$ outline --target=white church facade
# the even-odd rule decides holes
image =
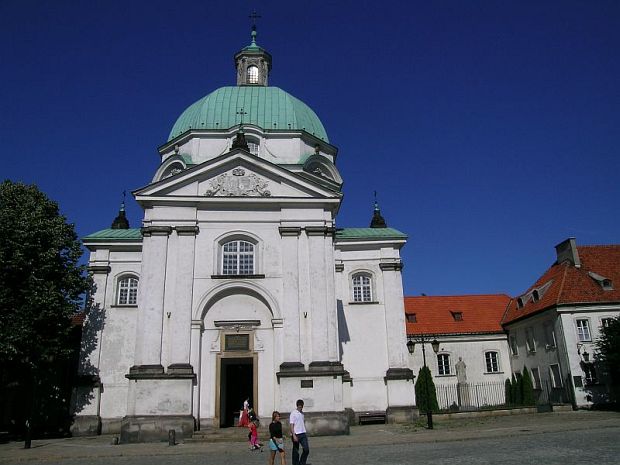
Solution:
[[[406,244],[407,235],[386,226],[376,205],[370,228],[336,228],[336,219],[342,200],[342,179],[336,166],[337,148],[331,144],[319,118],[307,105],[281,89],[267,86],[272,56],[256,44],[254,29],[251,44],[236,54],[237,85],[218,89],[187,108],[175,123],[167,142],[160,147],[161,163],[150,184],[132,193],[144,212],[141,228],[130,229],[122,210],[112,227],[86,236],[83,242],[90,252],[89,267],[95,283],[92,308],[86,322],[81,371],[90,382],[79,387],[74,434],[120,432],[122,442],[161,440],[171,428],[186,438],[197,428],[232,426],[245,397],[260,416],[267,420],[273,410],[292,411],[297,398],[305,399],[306,423],[313,434],[345,434],[357,411],[384,411],[389,421],[411,421],[414,403],[413,373],[408,364],[400,250]]]

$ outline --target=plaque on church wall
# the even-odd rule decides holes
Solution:
[[[231,335],[225,335],[225,351],[245,351],[249,350],[249,334],[233,334]]]
[[[313,388],[313,380],[301,380],[301,388]]]

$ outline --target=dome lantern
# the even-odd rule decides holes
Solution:
[[[270,54],[256,43],[257,31],[254,23],[251,33],[251,43],[235,54],[234,58],[237,71],[237,86],[268,86],[268,76],[271,69],[272,58]]]

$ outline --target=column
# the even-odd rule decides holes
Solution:
[[[326,236],[328,228],[324,227],[319,227],[309,226],[305,228],[308,240],[310,278],[310,311],[312,338],[312,361],[328,361],[328,355],[327,343],[328,339],[328,311],[326,306],[327,292],[325,277],[326,270],[325,257],[325,248]]]
[[[393,262],[380,263],[380,268],[382,272],[385,304],[385,319],[387,342],[386,340],[389,368],[403,368],[407,367],[406,358],[407,354],[405,321],[401,271],[403,266],[401,260]]]
[[[193,387],[192,409],[192,413],[199,425],[200,422],[200,407],[201,385],[202,381],[201,374],[201,360],[202,334],[204,330],[204,325],[202,320],[191,320],[191,347],[190,362],[196,374],[197,381]]]
[[[192,321],[192,306],[196,235],[199,231],[198,226],[175,226],[177,237],[177,261],[174,291],[174,306],[165,310],[171,314],[170,329],[172,340],[169,372],[179,371],[192,372],[192,366],[190,362],[190,348]]]
[[[302,229],[298,227],[280,227],[279,230],[281,237],[282,251],[283,285],[282,314],[284,326],[283,336],[284,340],[281,348],[282,352],[277,352],[278,358],[282,359],[284,363],[291,362],[300,362],[301,358],[300,349],[300,319],[299,296],[299,262],[298,258],[299,238]]]
[[[130,372],[137,370],[142,366],[158,371],[157,366],[161,367],[161,346],[164,303],[168,237],[172,229],[168,226],[150,226],[142,228],[143,240],[141,275],[139,289],[138,314],[134,367],[130,368]]]

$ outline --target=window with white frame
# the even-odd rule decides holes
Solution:
[[[352,280],[353,298],[353,302],[372,302],[372,280],[371,276],[367,273],[360,273],[353,275]]]
[[[233,240],[222,244],[222,266],[221,273],[224,275],[250,275],[255,273],[255,245],[245,240]]]
[[[118,282],[117,305],[133,306],[137,305],[137,301],[138,279],[132,276],[126,276],[121,278]]]
[[[449,375],[451,374],[450,363],[450,354],[441,353],[437,354],[438,372],[439,375]]]
[[[549,366],[550,377],[551,379],[552,387],[557,388],[563,387],[562,386],[562,380],[561,375],[560,368],[558,364],[553,364]]]
[[[533,388],[536,389],[541,389],[541,382],[539,368],[535,367],[531,369],[532,379]]]
[[[591,335],[589,321],[588,319],[576,319],[577,335],[579,342],[588,342],[592,340]]]
[[[518,351],[518,347],[516,335],[511,335],[510,338],[510,344],[511,352],[513,356],[517,356],[519,352]]]
[[[526,347],[528,352],[531,353],[535,353],[536,351],[536,341],[535,341],[533,328],[529,327],[531,328],[526,328],[525,332],[526,336]]]
[[[249,151],[252,155],[258,156],[259,154],[259,143],[255,141],[249,140],[247,140],[247,143]]]
[[[485,353],[486,373],[497,373],[500,371],[499,364],[499,356],[498,352],[494,351],[487,351]]]

